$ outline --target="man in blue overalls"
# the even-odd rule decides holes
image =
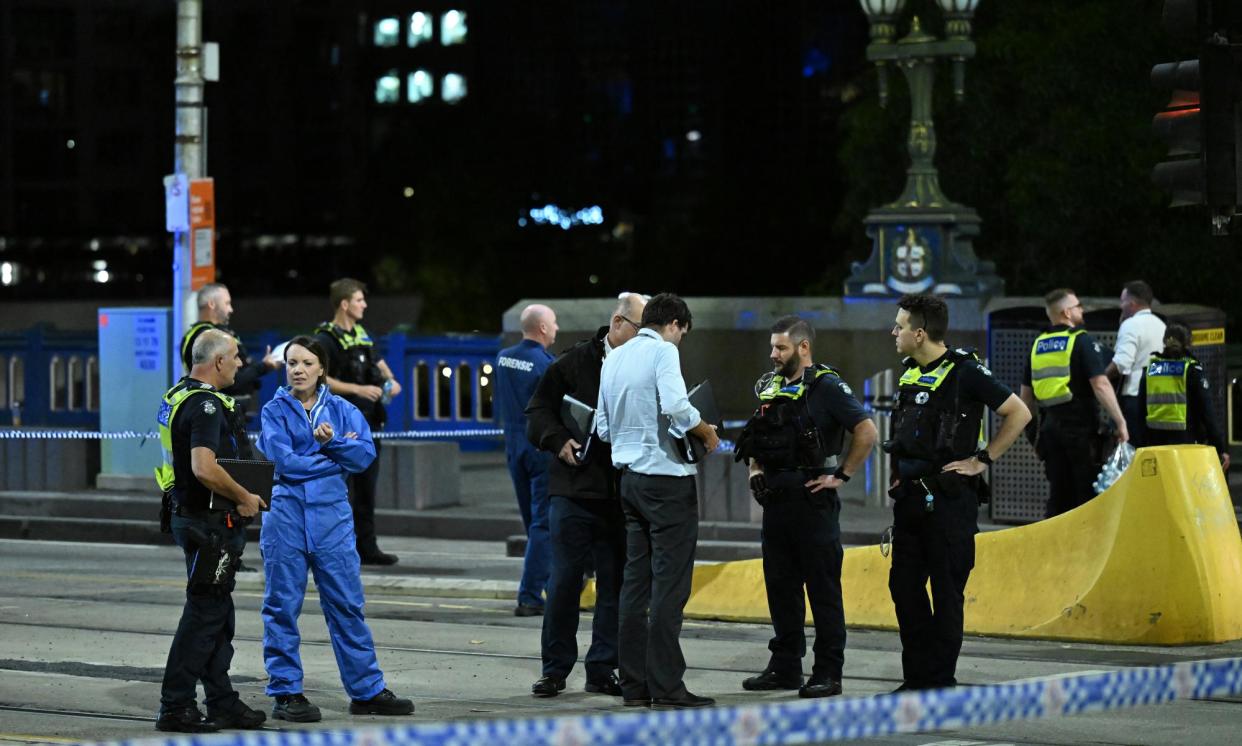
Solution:
[[[550,541],[548,525],[548,466],[551,455],[535,448],[526,437],[527,420],[524,411],[540,379],[554,358],[546,349],[553,344],[558,330],[555,313],[546,305],[534,304],[524,308],[519,318],[523,337],[515,346],[501,350],[497,358],[494,400],[497,417],[504,430],[507,463],[514,486],[527,537],[523,571],[518,593],[517,616],[542,615],[544,606],[543,594],[550,572]]]

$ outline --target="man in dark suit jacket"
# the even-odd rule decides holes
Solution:
[[[574,437],[561,414],[565,394],[593,407],[597,400],[603,358],[612,350],[636,336],[646,298],[632,293],[623,293],[607,327],[601,327],[593,338],[580,342],[549,365],[526,409],[528,438],[537,448],[556,455],[549,468],[549,525],[552,548],[552,563],[543,622],[541,677],[531,686],[534,697],[553,697],[565,688],[565,681],[576,660],[580,593],[588,558],[593,559],[596,575],[596,597],[592,642],[585,659],[587,692],[621,696],[621,690],[616,678],[619,594],[625,559],[625,521],[618,498],[618,472],[613,468],[608,443],[591,442],[582,462],[576,457],[584,445]]]

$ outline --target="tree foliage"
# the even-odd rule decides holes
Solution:
[[[1222,306],[1236,319],[1242,299],[1232,288],[1241,266],[1237,238],[1212,238],[1206,208],[1168,208],[1168,198],[1151,183],[1151,169],[1166,155],[1151,129],[1152,116],[1168,103],[1148,82],[1152,65],[1194,53],[1174,48],[1161,29],[1159,0],[1044,0],[1038,3],[983,0],[975,20],[976,58],[967,64],[967,100],[956,104],[949,91],[947,64],[938,70],[935,110],[941,183],[950,198],[977,208],[983,220],[983,233],[974,245],[981,258],[994,260],[1010,294],[1038,295],[1055,286],[1071,286],[1086,295],[1114,296],[1124,281],[1140,277],[1151,281],[1160,300]],[[835,229],[859,257],[870,251],[859,224],[869,208],[892,200],[900,191],[907,161],[904,146],[909,109],[904,79],[890,73],[894,100],[886,111],[877,106],[873,71],[859,83],[868,91],[841,120],[840,164],[851,187]]]

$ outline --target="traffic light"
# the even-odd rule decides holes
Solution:
[[[1173,195],[1172,206],[1205,205],[1212,210],[1213,231],[1225,234],[1242,194],[1239,173],[1242,122],[1236,60],[1242,45],[1231,44],[1231,33],[1242,39],[1234,30],[1234,19],[1242,20],[1239,0],[1165,0],[1162,19],[1164,27],[1177,42],[1196,49],[1199,58],[1155,65],[1150,75],[1153,86],[1170,94],[1170,104],[1153,119],[1153,132],[1168,144],[1170,160],[1157,164],[1152,174],[1153,182]]]

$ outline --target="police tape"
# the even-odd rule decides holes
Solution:
[[[149,438],[159,440],[159,432],[154,431],[140,432],[129,429],[113,432],[88,431],[88,429],[18,429],[0,429],[0,441],[91,441],[142,441]],[[409,429],[399,432],[379,431],[370,434],[377,441],[394,441],[394,439],[447,439],[470,438],[496,438],[504,436],[504,429],[492,428],[464,428],[460,429]],[[258,433],[249,433],[252,440],[258,438]]]
[[[114,431],[108,432],[81,430],[29,430],[18,428],[16,429],[0,429],[0,440],[134,440],[159,439],[158,431]],[[385,431],[373,431],[372,436],[374,440],[449,440],[503,437],[504,431],[497,428],[475,428],[473,429]],[[734,442],[722,440],[718,451],[729,453],[734,452]],[[252,441],[257,439],[258,433],[248,433]]]
[[[981,686],[880,695],[875,697],[798,700],[753,705],[653,712],[495,720],[467,720],[347,730],[288,733],[252,733],[212,737],[212,745],[372,744],[376,746],[466,746],[501,743],[511,746],[596,743],[647,745],[675,743],[748,746],[827,742],[895,734],[956,730],[968,727],[1117,710],[1189,699],[1204,699],[1242,694],[1242,658],[1225,658]],[[199,741],[183,738],[126,741],[131,744],[191,744]]]

